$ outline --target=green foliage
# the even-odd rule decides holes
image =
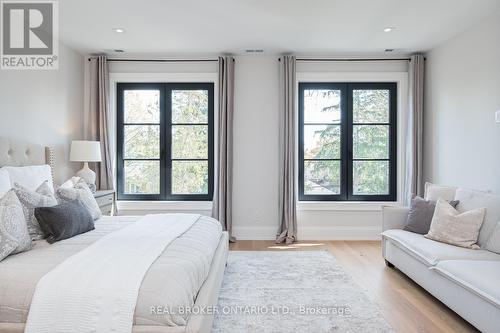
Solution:
[[[353,157],[360,159],[386,159],[389,155],[389,125],[354,125],[353,134]],[[354,123],[389,123],[389,92],[385,90],[353,90],[353,117]],[[354,161],[353,166],[353,190],[355,194],[388,194],[388,170],[389,166],[387,161]],[[340,192],[340,163],[332,161],[306,161],[304,166],[305,192],[309,194],[334,194]],[[315,136],[317,139],[315,147],[305,150],[305,157],[312,159],[339,158],[341,146],[340,125],[328,125],[316,126]],[[322,112],[329,112],[340,109],[340,98],[333,105],[323,105]],[[317,89],[315,97],[323,100],[328,99],[332,92]],[[308,91],[308,97],[311,97],[311,91]]]
[[[198,125],[208,123],[208,92],[201,90],[178,90],[172,92],[172,123],[181,123],[194,125],[173,125],[171,146],[172,150],[172,158],[183,159],[208,159],[208,125]],[[160,125],[125,125],[125,135],[124,146],[125,158],[140,159],[160,159]],[[179,194],[189,194],[208,193],[208,161],[172,161],[172,192]],[[125,161],[125,193],[158,194],[160,190],[160,174],[159,161]],[[159,123],[159,91],[131,90],[125,92],[125,115],[126,123]]]

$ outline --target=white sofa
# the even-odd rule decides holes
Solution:
[[[405,225],[409,208],[391,207],[382,207],[383,221],[382,248],[384,257],[388,266],[397,268],[477,328],[483,332],[500,332],[500,255],[483,249],[496,224],[500,219],[500,197],[489,193],[461,189],[457,189],[454,193],[456,199],[460,200],[457,210],[463,211],[486,206],[486,215],[480,233],[478,243],[482,249],[476,250],[463,248],[434,241],[426,238],[422,235],[402,230]],[[449,200],[454,198],[444,198]]]

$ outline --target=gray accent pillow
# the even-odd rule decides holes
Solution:
[[[410,209],[407,217],[406,226],[402,229],[404,230],[424,235],[428,233],[430,228],[436,205],[435,201],[426,200],[418,196],[412,198]],[[459,201],[450,201],[449,204],[454,208],[458,205]]]
[[[72,187],[59,187],[56,191],[57,196],[60,202],[80,200],[83,205],[88,211],[94,220],[96,220],[101,217],[102,214],[98,204],[94,197],[94,196],[90,189],[83,179],[81,178],[74,183]]]
[[[32,246],[31,239],[29,235],[24,215],[22,206],[14,191],[10,189],[0,200],[0,261],[10,255],[30,250]]]
[[[82,203],[78,200],[67,201],[52,207],[42,207],[36,208],[34,213],[42,230],[47,236],[47,242],[51,243],[70,238],[76,235],[90,231],[94,229],[94,222],[92,217]]]
[[[42,239],[44,235],[38,223],[34,214],[35,207],[49,207],[57,205],[57,201],[47,181],[44,181],[35,191],[31,191],[22,186],[17,183],[14,184],[14,190],[22,205],[24,214],[28,228],[29,233],[33,240]]]

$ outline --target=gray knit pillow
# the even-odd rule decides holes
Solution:
[[[23,252],[31,249],[32,243],[28,231],[24,215],[22,206],[14,191],[10,189],[0,200],[0,261],[7,257],[8,255]]]
[[[436,205],[436,201],[429,201],[417,196],[412,198],[410,209],[407,218],[406,226],[402,229],[404,230],[424,235],[428,233],[430,228]],[[454,208],[458,205],[459,201],[450,201],[449,204]]]
[[[44,238],[44,235],[34,215],[34,209],[38,207],[49,207],[57,205],[57,201],[47,181],[44,181],[35,191],[31,191],[16,183],[14,185],[14,190],[22,205],[24,214],[28,228],[29,233],[32,239],[35,240]]]
[[[101,217],[102,214],[98,204],[95,199],[93,194],[84,180],[80,178],[81,179],[74,179],[77,181],[73,183],[73,187],[59,187],[56,192],[58,198],[60,202],[66,202],[70,201],[79,200],[88,211],[94,220],[96,220]]]

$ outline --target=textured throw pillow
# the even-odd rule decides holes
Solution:
[[[29,235],[23,211],[22,206],[14,191],[12,189],[0,199],[0,261],[7,257],[8,255],[23,252],[31,249],[31,239]]]
[[[402,229],[404,230],[424,235],[428,233],[430,228],[436,205],[436,202],[432,201],[429,201],[417,196],[415,196],[412,200],[405,227]],[[460,201],[450,201],[450,204],[454,209]]]
[[[429,232],[425,237],[434,240],[462,247],[469,248],[478,249],[477,241],[480,229],[484,219],[486,208],[480,208],[468,211],[461,214],[447,202],[443,199],[439,199],[433,216]]]
[[[79,200],[72,201],[67,201],[52,207],[41,207],[35,209],[35,215],[43,232],[47,235],[47,242],[51,243],[70,238],[76,235],[90,231],[94,229],[94,222],[92,217],[87,210]]]
[[[496,225],[485,247],[486,250],[500,254],[500,220]]]
[[[34,215],[34,209],[38,207],[48,207],[57,205],[57,201],[47,181],[44,181],[35,191],[31,191],[16,183],[14,185],[14,190],[22,205],[24,214],[28,228],[29,233],[33,240],[45,238]]]
[[[425,200],[433,201],[435,202],[439,199],[443,199],[447,201],[454,200],[457,187],[446,186],[434,184],[427,182],[425,184],[425,194],[424,196]]]
[[[88,211],[94,220],[100,218],[102,214],[98,204],[88,186],[83,179],[77,177],[73,177],[70,181],[73,183],[72,187],[68,186],[69,181],[65,183],[60,187],[56,191],[57,195],[61,202],[68,201],[80,200],[83,205]]]

